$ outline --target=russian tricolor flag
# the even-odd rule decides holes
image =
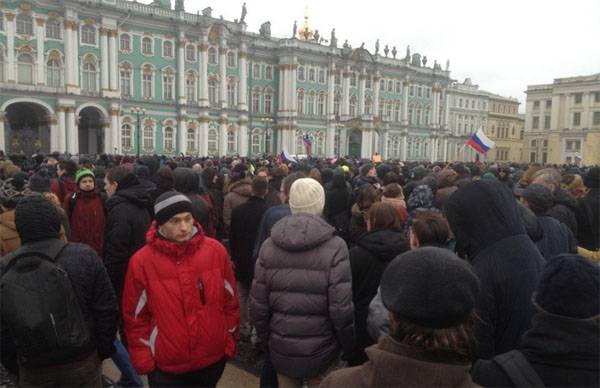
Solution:
[[[467,144],[473,148],[476,152],[483,154],[487,153],[489,150],[495,148],[496,144],[485,135],[481,129],[478,129],[470,138]]]
[[[297,162],[292,156],[287,153],[285,149],[280,153],[280,154],[278,157],[279,162],[284,163],[297,163]]]

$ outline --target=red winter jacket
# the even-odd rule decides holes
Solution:
[[[134,254],[130,261],[126,278],[123,299],[123,316],[130,355],[137,373],[146,374],[157,368],[167,373],[180,374],[200,369],[215,363],[225,357],[234,358],[236,351],[240,314],[234,276],[229,258],[224,247],[219,242],[204,235],[200,226],[196,225],[198,232],[188,243],[178,244],[167,240],[159,235],[154,221],[146,236],[146,245]]]

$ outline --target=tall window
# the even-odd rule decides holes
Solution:
[[[424,112],[424,123],[425,125],[429,125],[430,110],[429,109],[425,109]]]
[[[401,93],[401,84],[398,80],[396,83],[395,81],[395,93]]]
[[[154,130],[153,126],[149,125],[145,125],[143,131],[143,143],[144,151],[152,151],[154,147]]]
[[[303,133],[300,131],[296,131],[296,154],[304,154],[306,151],[304,147],[303,137]]]
[[[370,89],[372,88],[372,80],[371,76],[367,76],[365,82],[365,88]]]
[[[152,55],[153,51],[153,42],[152,38],[148,37],[144,37],[142,40],[142,53],[145,55]]]
[[[3,82],[4,80],[4,55],[1,49],[0,50],[0,82]]]
[[[126,67],[122,67],[120,70],[120,87],[122,96],[126,97],[130,97],[132,95],[131,90],[131,72],[130,68]]]
[[[163,57],[172,58],[173,56],[173,43],[170,41],[165,40],[164,42],[163,40]]]
[[[408,120],[409,124],[413,124],[414,108],[414,107],[412,104],[408,109]]]
[[[272,101],[273,95],[271,91],[267,91],[264,96],[264,113],[272,113]]]
[[[86,92],[92,93],[97,91],[97,86],[96,81],[97,71],[95,62],[90,59],[83,65],[82,89]]]
[[[265,79],[268,80],[272,80],[273,78],[273,70],[272,66],[266,66],[265,69]]]
[[[132,148],[132,130],[130,125],[128,124],[124,124],[121,129],[121,145],[123,150],[131,150]]]
[[[298,71],[297,76],[298,81],[305,81],[305,68],[303,66],[299,66],[301,67],[298,67]]]
[[[207,144],[208,152],[210,155],[214,155],[217,153],[218,135],[216,129],[212,128],[210,128],[208,134],[208,139]]]
[[[195,45],[191,44],[188,44],[186,47],[186,59],[189,61],[195,61],[196,59],[196,54]]]
[[[252,133],[251,142],[251,151],[252,155],[258,155],[260,152],[260,132],[258,129],[254,129]]]
[[[217,92],[218,88],[217,82],[214,78],[209,80],[208,90],[209,92],[209,102],[210,106],[214,107],[217,106],[218,102],[218,96]]]
[[[33,20],[31,15],[24,13],[20,13],[16,18],[16,30],[17,34],[29,35],[33,35]]]
[[[189,129],[188,127],[187,138],[187,152],[189,153],[193,153],[196,149],[196,132],[195,128],[190,127]]]
[[[252,77],[255,79],[260,79],[261,77],[261,68],[260,64],[256,63],[254,63],[252,69]]]
[[[387,83],[387,91],[389,92],[393,92],[393,81],[391,80],[390,79]]]
[[[304,91],[300,90],[299,92],[298,90],[297,101],[297,114],[299,115],[303,115],[304,113]]]
[[[236,106],[235,91],[236,93],[236,84],[234,79],[230,80],[227,86],[227,99],[228,107],[233,108]]]
[[[186,78],[186,94],[187,102],[189,103],[193,103],[196,99],[196,81],[195,74],[192,72],[188,72],[188,74]]]
[[[307,115],[312,116],[314,116],[315,110],[315,92],[313,91],[311,91],[308,96],[307,103]]]
[[[371,97],[366,97],[364,102],[365,106],[364,105],[365,114],[367,115],[371,115],[372,113],[372,101]]]
[[[334,77],[334,81],[335,85],[340,85],[341,83],[341,76],[339,72],[336,72]]]
[[[421,125],[421,109],[419,106],[416,111],[416,125]]]
[[[236,60],[235,53],[231,51],[227,53],[227,63],[228,67],[234,68],[236,65]]]
[[[385,91],[385,80],[383,79],[381,79],[379,83],[379,87],[380,91]]]
[[[258,91],[254,91],[252,94],[252,112],[256,113],[260,111],[260,94]]]
[[[336,94],[334,98],[334,115],[339,115],[340,113],[340,104],[341,98],[339,94]]]
[[[208,50],[208,63],[212,65],[214,65],[218,64],[218,56],[216,48],[212,47],[211,46]]]
[[[18,58],[18,82],[25,84],[33,84],[33,59],[31,55],[27,54],[21,54]]]
[[[61,87],[61,81],[60,74],[61,76],[60,67],[60,63],[58,59],[50,59],[47,63],[47,78],[46,80],[47,86],[54,87]]]
[[[84,44],[96,45],[96,29],[91,25],[83,25],[81,29],[81,42]]]
[[[354,95],[350,98],[349,105],[349,115],[352,116],[356,116],[357,99],[355,95]]]
[[[323,132],[319,132],[316,137],[315,142],[315,154],[318,155],[323,155],[325,154],[324,150],[325,140],[325,135]]]
[[[380,98],[378,104],[378,114],[379,118],[383,118],[384,116],[384,110],[385,102],[383,98]]]
[[[357,84],[357,77],[356,73],[353,72],[351,75],[350,80],[350,86],[356,86]]]
[[[153,72],[152,68],[148,65],[144,67],[142,75],[142,97],[146,99],[148,99],[152,98],[153,94],[153,87],[152,89],[153,81]]]
[[[167,153],[171,153],[174,151],[173,144],[174,136],[174,132],[173,128],[169,126],[165,128],[164,133],[164,151]]]
[[[324,93],[320,93],[318,97],[317,110],[317,115],[320,116],[324,116],[325,114],[325,95]]]
[[[174,76],[173,72],[169,69],[163,73],[163,98],[166,100],[172,100],[173,98],[174,92],[173,94],[173,89],[174,83],[173,85]]]
[[[234,128],[230,128],[228,131],[227,136],[227,151],[228,153],[232,153],[236,152],[236,133]]]
[[[46,24],[46,38],[51,39],[61,39],[61,34],[60,23],[58,20],[54,19],[48,19],[47,23]]]
[[[310,68],[308,71],[308,78],[309,82],[315,82],[316,78],[315,74],[315,70],[314,68]]]
[[[394,106],[394,121],[399,122],[400,120],[400,110],[401,112],[400,103],[398,102],[396,102]]]
[[[4,30],[4,15],[1,11],[0,14],[0,31]]]
[[[129,34],[123,33],[120,36],[120,41],[119,39],[120,45],[120,50],[123,51],[130,51],[131,49],[131,42]]]

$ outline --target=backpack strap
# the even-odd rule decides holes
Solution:
[[[522,352],[518,350],[513,350],[497,356],[493,359],[507,375],[515,387],[544,387],[545,385]]]
[[[2,275],[6,274],[20,259],[27,257],[40,257],[48,261],[52,262],[56,262],[57,259],[68,244],[66,241],[58,240],[48,247],[46,252],[42,252],[28,249],[27,248],[23,249],[16,255],[6,264],[2,270]]]

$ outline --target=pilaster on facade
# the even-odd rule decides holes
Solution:
[[[179,32],[178,43],[177,66],[177,100],[180,105],[186,103],[185,88],[185,53],[186,41],[184,32]]]
[[[218,51],[219,55],[219,76],[220,84],[219,82],[220,91],[219,95],[220,99],[219,104],[221,109],[227,109],[227,75],[226,71],[227,67],[227,60],[226,55],[228,50],[223,39],[220,43]]]
[[[45,29],[45,19],[38,17],[36,20],[36,48],[37,76],[37,84],[41,86],[45,85],[45,78],[44,73],[45,65],[44,51]]]
[[[402,120],[401,122],[403,127],[408,127],[409,124],[408,119],[408,102],[409,96],[410,80],[406,78],[403,82],[403,95],[402,116]]]
[[[248,111],[248,101],[247,66],[248,66],[247,61],[248,54],[247,51],[247,45],[243,40],[240,44],[238,57],[240,77],[238,96],[238,109],[241,111]]]
[[[177,122],[178,122],[177,138],[178,146],[177,148],[179,152],[184,154],[186,153],[187,131],[187,115],[185,109],[180,109]]]
[[[241,157],[248,157],[248,147],[249,134],[248,125],[248,118],[245,114],[241,114],[238,123],[238,152]]]
[[[200,88],[199,103],[200,108],[209,108],[208,81],[208,29],[205,28],[201,30],[199,50],[199,84]]]
[[[378,72],[374,76],[372,85],[373,89],[373,104],[372,108],[373,116],[378,118],[380,114],[379,109],[379,100],[380,90],[379,83],[381,78]]]
[[[349,66],[345,66],[343,70],[342,77],[342,106],[341,113],[343,121],[349,119],[349,113],[350,91],[350,77],[351,75]]]
[[[15,14],[6,12],[4,15],[6,19],[7,45],[7,81],[10,83],[16,83],[15,64],[15,49],[14,45],[15,37]]]
[[[218,121],[219,127],[219,134],[218,139],[219,137],[218,152],[219,156],[224,156],[227,154],[228,138],[228,118],[226,113],[221,113]]]

